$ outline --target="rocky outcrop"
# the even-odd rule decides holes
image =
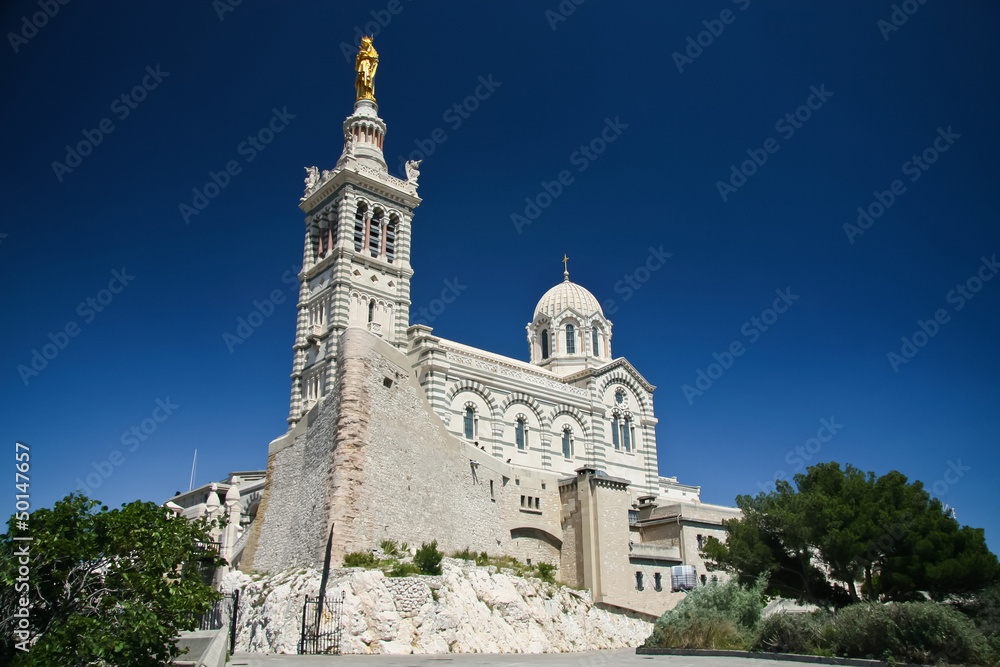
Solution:
[[[511,571],[476,566],[467,561],[445,559],[441,577],[387,578],[380,570],[340,569],[331,571],[326,594],[328,599],[343,599],[341,652],[347,653],[385,653],[392,654],[460,652],[525,653],[558,652],[639,646],[651,632],[653,623],[628,613],[600,608],[592,604],[589,593],[514,575]],[[296,653],[305,595],[318,595],[320,573],[309,568],[275,575],[249,575],[236,571],[225,577],[223,590],[241,589],[236,651]]]

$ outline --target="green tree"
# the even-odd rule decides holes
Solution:
[[[746,585],[762,574],[770,576],[768,592],[828,607],[837,607],[864,599],[901,601],[921,598],[924,592],[938,598],[974,591],[997,579],[1000,569],[996,557],[986,547],[983,530],[960,526],[951,514],[917,482],[909,483],[906,477],[895,470],[879,478],[849,465],[842,470],[837,462],[814,465],[795,477],[796,490],[787,482],[779,481],[774,492],[736,498],[744,517],[723,522],[729,533],[725,544],[710,537],[704,549],[711,568],[732,572]]]
[[[18,667],[41,665],[79,666],[158,667],[179,655],[175,642],[179,631],[195,629],[195,615],[208,611],[219,595],[203,581],[202,572],[226,564],[209,547],[211,527],[221,527],[221,520],[190,522],[151,502],[135,501],[113,511],[82,495],[71,494],[48,509],[35,510],[28,518],[28,530],[17,529],[14,516],[8,521],[8,532],[0,537],[0,619],[3,629],[0,662]],[[30,613],[28,635],[17,635],[14,614],[22,597],[28,600]],[[27,559],[27,589],[18,578],[23,559]],[[31,646],[28,652],[15,649],[24,640]],[[31,542],[13,540],[30,534]],[[30,554],[21,555],[26,544]]]

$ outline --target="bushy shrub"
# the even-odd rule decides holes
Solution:
[[[832,617],[825,612],[815,612],[813,613],[776,613],[761,621],[757,628],[757,634],[751,649],[755,651],[802,654],[824,654],[829,653],[823,631],[832,623]]]
[[[390,577],[406,577],[411,575],[420,573],[420,569],[415,565],[411,563],[396,563],[386,575]]]
[[[840,610],[829,634],[831,650],[837,655],[861,658],[889,659],[899,662],[929,664],[943,663],[956,664],[987,665],[995,663],[995,653],[971,620],[948,606],[931,602],[909,602],[886,605],[867,603],[851,605]]]
[[[369,569],[378,567],[380,564],[379,560],[372,552],[353,552],[344,555],[343,567],[360,567]]]
[[[393,557],[397,557],[400,555],[399,548],[394,540],[384,540],[379,545],[383,552],[388,556]]]
[[[421,546],[417,551],[413,558],[413,564],[417,566],[422,574],[429,575],[441,575],[441,561],[444,554],[437,549],[437,541],[435,540],[428,544],[423,542]]]
[[[957,609],[970,618],[992,647],[994,651],[1000,653],[1000,584],[994,584],[967,599],[957,604]]]
[[[762,577],[751,588],[744,588],[735,579],[725,583],[713,583],[694,589],[673,608],[658,619],[653,632],[644,645],[648,647],[677,648],[744,648],[751,642],[755,626],[759,620],[763,606],[762,592],[766,582]]]
[[[453,552],[451,556],[452,558],[466,560],[475,561],[475,554],[467,547],[460,551]]]
[[[537,564],[538,575],[541,580],[547,583],[555,583],[555,574],[557,570],[556,566],[552,564],[542,562]]]
[[[490,564],[490,559],[488,553],[485,551],[483,551],[475,558],[477,565],[485,566]]]

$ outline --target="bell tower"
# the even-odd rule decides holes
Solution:
[[[418,162],[408,162],[406,181],[389,175],[382,150],[387,127],[379,115],[374,93],[374,78],[379,59],[369,37],[363,38],[356,61],[356,99],[353,113],[343,123],[343,150],[333,169],[320,171],[317,167],[308,167],[305,192],[299,206],[305,214],[305,237],[293,365],[289,425],[293,425],[314,405],[332,391],[339,336],[349,326],[362,327],[401,349],[405,348],[410,306],[410,234],[413,212],[422,200],[417,196]]]

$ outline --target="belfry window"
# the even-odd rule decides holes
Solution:
[[[396,232],[398,220],[397,215],[391,215],[385,231],[385,252],[387,263],[393,263],[395,255]]]
[[[542,347],[541,355],[543,359],[549,358],[549,336],[547,330],[543,330],[541,336],[541,349]]]
[[[516,421],[515,432],[517,450],[526,450],[527,430],[526,423],[524,418],[519,416]]]
[[[563,428],[562,441],[562,451],[564,458],[572,458],[573,452],[573,442],[570,428],[568,426]]]
[[[566,339],[566,350],[567,354],[575,354],[575,327],[571,324],[567,324],[565,329]]]
[[[376,258],[380,255],[381,249],[381,237],[383,214],[382,210],[376,209],[374,214],[369,223],[368,245],[371,256]]]
[[[598,330],[596,327],[592,327],[592,356],[600,356],[599,341]]]
[[[355,219],[354,232],[354,248],[357,253],[362,250],[365,240],[365,229],[366,225],[365,216],[367,208],[362,201],[358,206]]]

